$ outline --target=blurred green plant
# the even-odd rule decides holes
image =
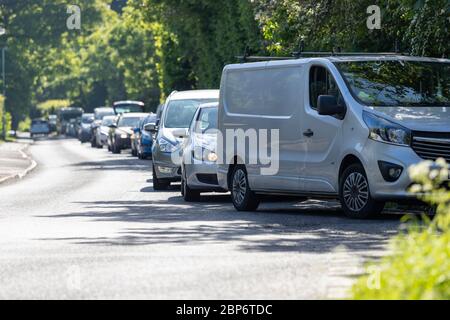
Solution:
[[[445,300],[450,298],[450,194],[448,187],[449,170],[445,160],[441,159],[435,162],[427,161],[410,168],[409,173],[415,184],[411,189],[421,199],[436,209],[436,215],[433,220],[425,216],[420,221],[404,218],[410,222],[407,229],[390,241],[391,254],[376,264],[371,264],[368,268],[368,274],[359,279],[352,289],[353,299],[382,299],[395,300],[399,299],[416,300],[440,299]]]
[[[37,107],[41,114],[41,116],[45,117],[51,114],[54,114],[58,109],[70,107],[71,103],[70,100],[59,99],[56,99],[52,100],[48,100],[38,104]]]
[[[31,119],[28,117],[25,118],[25,119],[19,122],[18,127],[18,131],[23,132],[29,132],[31,127]]]
[[[4,131],[3,130],[3,112],[5,112],[5,108],[4,105],[5,100],[3,96],[1,94],[0,97],[0,134]],[[10,113],[6,113],[6,131],[7,135],[8,133],[11,129],[11,115]],[[0,140],[1,138],[1,134],[0,136]]]

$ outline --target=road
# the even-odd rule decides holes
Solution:
[[[305,203],[280,202],[263,204],[258,213],[236,213],[226,195],[208,195],[199,203],[188,204],[183,202],[176,188],[167,192],[153,192],[150,162],[134,159],[128,153],[112,155],[68,139],[39,140],[29,149],[38,164],[37,169],[23,180],[0,186],[0,299],[314,299],[343,297],[367,258],[382,254],[386,240],[396,233],[400,224],[399,216],[390,214],[372,221],[354,221],[343,217],[336,203],[312,201]]]

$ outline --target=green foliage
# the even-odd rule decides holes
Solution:
[[[374,4],[371,0],[354,1],[350,0],[323,1],[309,0],[226,0],[77,0],[82,12],[82,30],[69,31],[66,27],[67,0],[38,0],[33,1],[0,1],[0,26],[6,27],[8,34],[0,37],[0,45],[8,47],[6,58],[6,74],[7,110],[12,113],[14,127],[27,116],[40,116],[35,105],[48,100],[70,100],[72,105],[90,111],[97,107],[111,104],[114,100],[131,99],[143,100],[151,111],[172,91],[199,88],[219,88],[222,67],[226,64],[236,62],[235,55],[241,55],[247,46],[252,53],[286,55],[297,49],[300,39],[304,40],[309,50],[330,50],[334,47],[352,51],[386,51],[394,49],[394,42],[398,40],[402,49],[420,55],[442,56],[449,53],[449,4],[447,0],[380,0],[376,2],[382,9],[382,30],[367,30],[367,6]]]
[[[69,100],[58,99],[56,100],[48,100],[44,102],[38,104],[37,109],[42,113],[40,114],[45,115],[54,114],[58,109],[70,107],[71,103]]]
[[[31,119],[30,117],[26,117],[25,119],[19,122],[17,130],[21,132],[29,132],[31,127]]]
[[[4,105],[5,101],[4,97],[1,94],[0,97],[0,135],[3,131],[3,115],[5,111]],[[10,131],[11,129],[11,115],[10,113],[6,113],[6,133]],[[0,137],[1,139],[1,135]]]
[[[417,193],[421,199],[437,208],[437,215],[432,222],[425,217],[425,223],[414,222],[409,228],[391,241],[391,248],[392,254],[385,258],[378,264],[369,267],[371,274],[360,279],[353,289],[353,298],[358,299],[439,299],[448,300],[450,296],[450,191],[444,188],[444,182],[449,176],[449,170],[444,160],[439,159],[437,163],[425,162],[410,169],[410,175],[417,183],[411,191]],[[379,274],[379,287],[373,287],[373,277],[377,278]]]
[[[256,0],[264,37],[267,42],[267,49],[274,54],[287,54],[297,49],[300,39],[304,40],[308,50],[329,50],[339,47],[347,51],[357,51],[376,52],[391,51],[395,49],[395,42],[398,41],[401,50],[417,55],[441,56],[450,52],[450,45],[448,40],[449,24],[449,2],[445,0],[381,0],[376,2],[369,0],[354,1],[350,0],[322,1],[306,0],[300,2],[296,0],[283,0],[275,2],[267,0]],[[382,10],[382,23],[381,30],[368,30],[366,23],[368,17],[367,8],[376,3]]]

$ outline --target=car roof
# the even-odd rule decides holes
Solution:
[[[134,104],[142,106],[146,105],[143,103],[145,102],[140,101],[126,100],[124,101],[118,101],[113,103],[114,107],[115,106],[123,104]]]
[[[218,102],[212,102],[214,103],[209,103],[201,104],[199,107],[199,109],[212,108],[218,108],[219,104]]]
[[[96,108],[95,111],[96,112],[114,112],[114,109],[109,107],[98,107],[100,108]]]
[[[186,91],[174,92],[170,95],[169,100],[180,100],[199,99],[218,99],[219,97],[220,91],[218,90],[189,90],[191,91]]]

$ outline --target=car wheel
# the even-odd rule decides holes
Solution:
[[[256,211],[260,203],[259,197],[251,190],[249,186],[247,172],[244,166],[236,166],[232,174],[231,183],[231,196],[233,204],[238,211]]]
[[[170,186],[170,182],[165,181],[161,179],[158,179],[155,168],[153,165],[153,189],[156,191],[160,191],[167,190]]]
[[[186,202],[195,202],[200,200],[200,192],[196,191],[192,189],[188,186],[187,181],[183,175],[181,185],[181,192],[183,197]]]
[[[386,203],[377,201],[371,197],[370,189],[366,173],[362,165],[360,164],[353,164],[344,171],[340,180],[340,202],[345,213],[348,217],[356,219],[366,219],[380,214],[384,208],[385,204]]]
[[[113,153],[115,154],[119,154],[121,153],[121,149],[120,148],[115,141],[113,144]]]

